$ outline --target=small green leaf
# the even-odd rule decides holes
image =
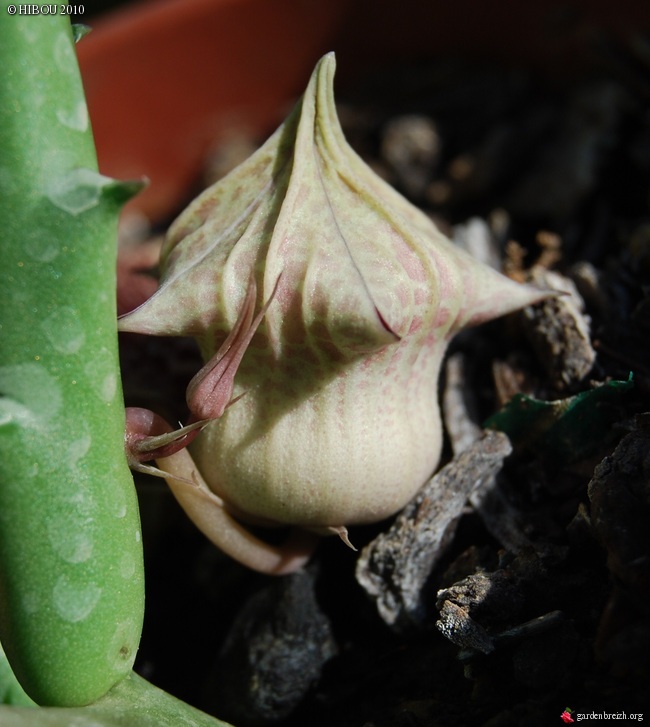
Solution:
[[[593,389],[565,399],[547,402],[521,394],[517,395],[501,410],[485,422],[485,427],[502,431],[508,434],[515,447],[532,451],[543,456],[549,456],[560,465],[581,460],[596,452],[612,435],[612,426],[620,417],[620,407],[623,397],[634,387],[631,373],[628,381],[614,380]]]

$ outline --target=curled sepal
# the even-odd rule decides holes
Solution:
[[[257,290],[254,279],[251,275],[244,302],[234,327],[220,348],[201,370],[194,376],[187,388],[187,402],[192,416],[189,424],[173,431],[162,418],[147,409],[133,407],[126,410],[125,448],[129,466],[133,469],[161,476],[160,470],[143,463],[156,459],[168,457],[187,447],[208,423],[222,416],[225,410],[245,394],[233,398],[234,379],[240,363],[274,296],[277,285],[269,299],[253,319]]]
[[[318,539],[316,535],[300,531],[292,531],[285,543],[279,546],[271,545],[256,537],[229,512],[222,499],[209,489],[197,469],[182,440],[199,431],[206,422],[199,422],[175,431],[161,417],[146,409],[128,408],[127,413],[127,455],[133,468],[165,478],[174,496],[189,517],[211,542],[224,552],[248,567],[267,574],[280,575],[292,572],[302,567],[310,558]],[[153,454],[156,458],[157,467],[141,464],[151,458]],[[156,443],[162,444],[153,450],[149,445]],[[171,453],[164,456],[159,453],[166,451]]]
[[[226,408],[242,396],[233,399],[234,379],[239,365],[277,290],[277,283],[268,300],[254,319],[253,317],[257,293],[257,288],[254,277],[251,275],[244,302],[234,327],[222,345],[190,382],[187,389],[187,402],[193,418],[199,420],[212,420],[222,416]]]
[[[164,477],[154,467],[143,464],[161,457],[169,457],[188,445],[211,420],[203,420],[197,421],[173,431],[164,419],[149,410],[135,407],[128,407],[126,413],[125,448],[129,468]]]

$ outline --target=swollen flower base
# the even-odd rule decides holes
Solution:
[[[192,420],[204,423],[162,452],[150,446],[173,491],[194,522],[219,546],[255,569],[285,573],[303,564],[314,542],[305,535],[278,549],[255,539],[241,523],[294,526],[317,534],[336,532],[346,539],[346,525],[380,521],[401,509],[437,467],[442,438],[436,383],[447,342],[460,329],[501,315],[544,298],[544,292],[514,283],[455,247],[427,217],[376,176],[346,143],[338,120],[333,97],[334,55],[329,54],[319,61],[302,100],[275,134],[249,159],[199,197],[172,225],[161,258],[163,276],[159,290],[142,306],[120,320],[120,330],[159,335],[194,336],[208,362],[187,390]],[[146,460],[147,436],[171,428],[143,413],[130,415],[140,443],[138,461]],[[192,437],[191,456],[184,447]]]

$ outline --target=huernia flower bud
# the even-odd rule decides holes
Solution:
[[[378,521],[399,511],[432,473],[439,459],[442,437],[437,392],[439,369],[448,340],[461,328],[488,320],[541,299],[546,294],[511,281],[452,245],[427,217],[386,184],[350,149],[339,126],[333,96],[334,57],[331,53],[319,61],[304,96],[288,119],[252,157],[201,195],[172,225],[162,255],[163,276],[159,290],[140,308],[120,320],[121,330],[160,335],[195,336],[208,363],[199,383],[190,388],[188,401],[196,419],[220,417],[201,432],[190,448],[198,470],[208,486],[237,517],[268,524],[290,524],[318,531],[344,532],[344,526]],[[248,332],[224,396],[242,398],[226,410],[223,397],[202,407],[195,394],[201,389],[219,390],[202,379],[219,367],[209,362],[236,325]],[[266,310],[252,322],[252,294],[257,311]]]

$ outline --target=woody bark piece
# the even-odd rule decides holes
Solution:
[[[480,439],[454,459],[429,481],[398,517],[389,530],[379,536],[364,549],[358,561],[356,572],[357,581],[376,602],[379,613],[385,622],[399,630],[410,624],[423,622],[425,609],[421,591],[433,568],[443,554],[455,531],[455,527],[470,493],[484,482],[495,477],[511,450],[507,436],[500,432],[485,432]]]
[[[487,654],[494,650],[494,645],[491,637],[483,627],[471,618],[466,610],[451,601],[444,601],[440,614],[440,619],[436,622],[436,626],[441,633],[453,643],[462,648],[480,652]]]
[[[583,301],[571,280],[552,272],[537,268],[532,270],[532,282],[565,294],[557,297],[550,297],[538,304],[525,308],[521,315],[525,323],[525,331],[541,363],[549,375],[554,386],[559,390],[570,388],[588,375],[596,360],[596,353],[591,343],[589,322],[582,312]]]

